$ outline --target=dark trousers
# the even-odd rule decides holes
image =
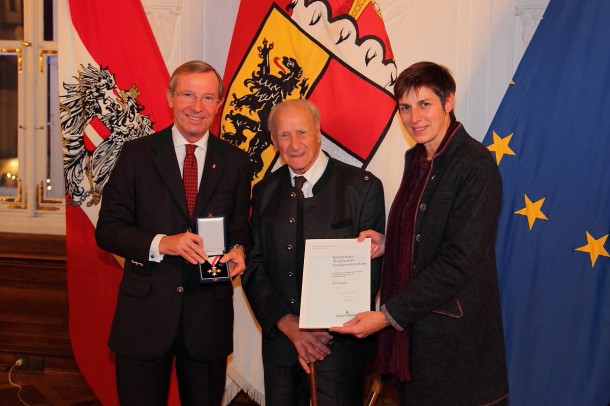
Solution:
[[[399,397],[400,406],[416,406],[420,405],[425,406],[453,406],[469,404],[469,405],[474,403],[456,399],[455,396],[448,395],[444,397],[439,390],[430,389],[430,393],[434,393],[437,398],[432,400],[429,396],[419,394],[418,399],[427,399],[427,401],[421,400],[408,400],[413,397],[409,392],[409,385],[401,382],[397,382],[396,387]],[[509,406],[509,399],[507,397],[492,401],[492,403],[486,403],[486,406]],[[387,381],[386,385],[391,383]]]
[[[157,360],[145,361],[129,358],[117,354],[116,359],[117,387],[121,406],[163,406],[167,404],[173,356],[169,355]],[[191,359],[186,359],[176,356],[176,370],[178,379],[180,399],[183,406],[193,405],[210,406],[220,406],[224,391],[226,373],[226,359],[216,360],[209,362],[198,362]]]
[[[310,402],[309,385],[309,375],[304,372],[299,363],[289,367],[280,366],[264,361],[265,405],[270,406],[309,406]],[[358,368],[327,371],[316,369],[316,375],[318,402],[319,406],[351,406],[363,404],[365,377],[364,371]]]
[[[181,406],[220,406],[224,392],[227,362],[226,358],[204,362],[197,361],[190,356],[185,347],[180,325],[178,336],[172,350],[160,359],[152,360],[139,360],[116,354],[116,366],[117,388],[121,406],[163,406],[167,405],[172,366],[175,359],[176,370]]]

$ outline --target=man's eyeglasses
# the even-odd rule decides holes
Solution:
[[[189,92],[179,92],[174,94],[183,102],[188,103],[194,103],[199,98],[203,104],[209,106],[214,106],[219,104],[221,100],[216,98],[211,95],[197,96]]]

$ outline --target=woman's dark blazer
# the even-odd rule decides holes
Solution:
[[[495,257],[495,241],[502,197],[502,188],[500,174],[495,161],[489,151],[479,142],[469,136],[463,127],[459,125],[441,151],[437,151],[425,187],[417,205],[414,236],[412,242],[413,257],[412,280],[405,289],[385,303],[386,309],[401,327],[411,327],[411,370],[413,381],[407,384],[408,403],[418,405],[470,405],[485,404],[506,396],[508,388],[503,331]],[[415,151],[407,150],[404,178],[409,176],[408,170]]]

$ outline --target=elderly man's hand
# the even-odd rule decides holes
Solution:
[[[289,338],[297,351],[299,356],[299,361],[304,370],[309,373],[308,363],[322,360],[331,353],[330,346],[332,342],[332,335],[326,330],[308,330],[299,328],[299,317],[291,314],[287,314],[277,324],[278,328]]]
[[[221,262],[227,263],[228,268],[230,276],[233,277],[243,274],[246,268],[245,261],[245,254],[244,249],[240,244],[232,249],[221,258]]]

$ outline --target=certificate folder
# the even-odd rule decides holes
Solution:
[[[203,217],[197,218],[197,233],[202,237],[205,251],[208,255],[223,255],[225,252],[225,235],[224,216],[217,216],[215,217]]]
[[[371,277],[370,258],[371,240],[367,239],[360,243],[355,239],[308,239],[305,243],[304,263],[299,328],[326,328],[339,326],[355,317],[357,313],[370,310],[370,281]]]

